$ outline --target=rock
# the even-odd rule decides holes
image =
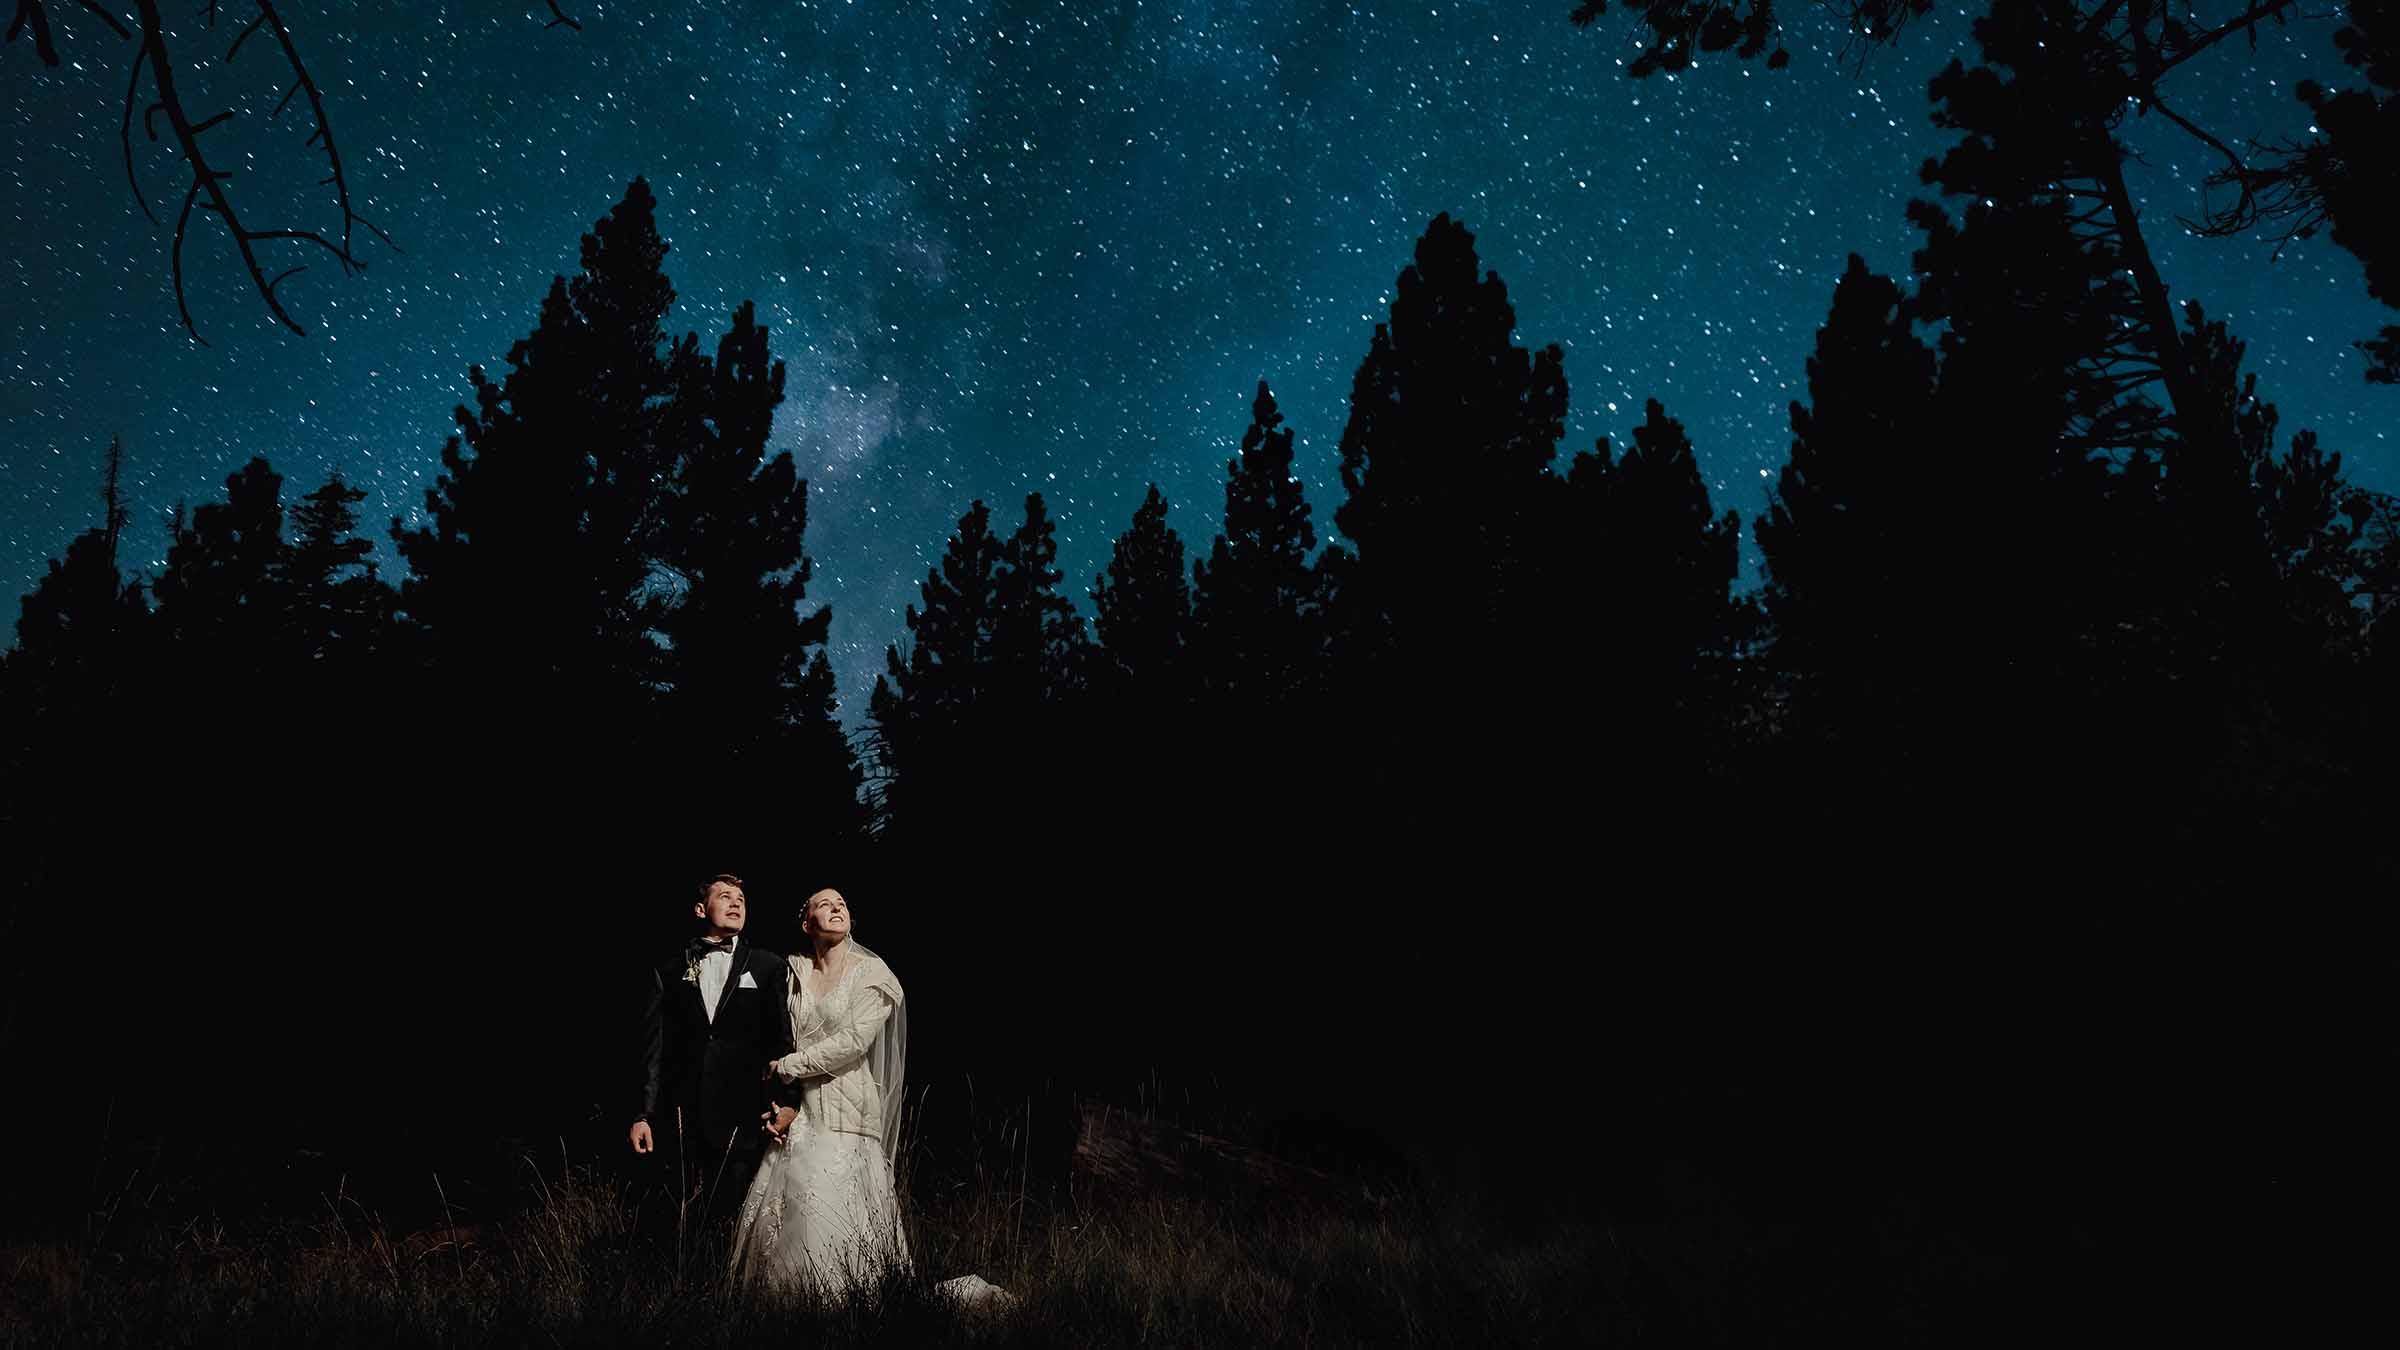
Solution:
[[[963,1310],[991,1314],[1008,1311],[1021,1301],[1017,1296],[985,1280],[979,1275],[967,1274],[937,1283],[934,1287],[935,1293]]]

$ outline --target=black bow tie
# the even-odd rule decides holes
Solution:
[[[721,941],[702,938],[693,940],[687,949],[687,958],[696,963],[711,954],[728,953],[732,950],[732,939],[726,939]]]

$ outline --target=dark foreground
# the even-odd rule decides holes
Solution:
[[[1620,1296],[1624,1258],[1604,1231],[1572,1227],[1495,1242],[1409,1207],[1378,1215],[1237,1216],[1178,1199],[1100,1213],[1025,1216],[1015,1197],[993,1192],[919,1218],[914,1234],[923,1278],[899,1277],[842,1305],[812,1306],[731,1288],[696,1260],[680,1270],[671,1244],[632,1234],[610,1188],[575,1182],[553,1188],[549,1204],[500,1226],[467,1230],[453,1243],[441,1229],[399,1234],[335,1201],[320,1222],[235,1234],[201,1221],[70,1241],[0,1247],[0,1341],[19,1346],[392,1345],[566,1345],[809,1346],[958,1344],[1125,1345],[1577,1344],[1612,1339],[1629,1324]],[[1003,1314],[960,1312],[932,1293],[932,1276],[976,1271],[1024,1300]]]
[[[2004,1221],[1902,1195],[1839,1214],[1761,1216],[1705,1172],[1670,1169],[1654,1212],[1630,1217],[1504,1197],[1470,1175],[1423,1170],[1362,1180],[1236,1150],[1140,1120],[1086,1136],[1063,1186],[938,1152],[905,1159],[916,1271],[838,1305],[812,1305],[727,1286],[713,1261],[630,1204],[624,1187],[587,1169],[523,1162],[517,1202],[395,1222],[339,1188],[310,1213],[242,1211],[133,1174],[107,1190],[75,1229],[0,1244],[0,1343],[22,1347],[679,1345],[828,1347],[858,1345],[1229,1346],[1963,1344],[2063,1343],[2104,1331],[2102,1307],[2134,1277],[2111,1253],[2106,1224],[2070,1211]],[[1008,1310],[960,1310],[936,1295],[934,1282],[972,1272],[1020,1296]]]

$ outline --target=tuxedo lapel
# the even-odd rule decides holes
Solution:
[[[664,973],[663,978],[671,981],[669,999],[677,1017],[698,1028],[698,1034],[705,1039],[709,1022],[706,1007],[697,981],[686,977],[691,968],[688,959],[678,959]]]
[[[690,1015],[696,1023],[703,1039],[712,1038],[732,1004],[745,972],[750,968],[753,952],[748,944],[738,942],[730,955],[725,984],[719,995],[713,1018],[698,980],[683,981]]]
[[[736,1024],[731,1020],[736,1004],[744,1001],[740,997],[744,975],[752,975],[753,951],[746,943],[737,946],[727,973],[726,985],[720,995],[712,1030],[718,1025],[723,1025],[731,1032]]]

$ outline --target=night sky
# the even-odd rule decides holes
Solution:
[[[1460,216],[1512,291],[1524,344],[1562,343],[1572,402],[1562,456],[1629,431],[1652,395],[1686,423],[1719,504],[1754,518],[1788,449],[1787,410],[1847,252],[1903,273],[1916,235],[1901,216],[1920,162],[1947,142],[1927,120],[1926,79],[1962,47],[1963,20],[1924,24],[1859,69],[1844,67],[1826,16],[1791,6],[1792,68],[1710,60],[1681,78],[1623,79],[1638,44],[1623,14],[1578,31],[1563,0],[1378,5],[1268,0],[565,3],[583,29],[548,28],[543,5],[286,3],[284,15],[326,98],[358,203],[406,252],[362,241],[360,278],[319,262],[282,291],[306,338],[272,325],[219,228],[195,222],[185,270],[204,348],[183,332],[169,287],[168,228],[146,221],[127,186],[116,139],[130,48],[72,3],[51,6],[66,66],[44,71],[27,41],[0,48],[7,96],[0,590],[19,595],[97,514],[103,447],[123,435],[133,492],[128,566],[157,571],[171,505],[221,498],[223,476],[258,454],[287,476],[287,503],[337,470],[368,490],[367,530],[420,510],[472,362],[499,370],[554,274],[575,269],[578,237],[642,174],[658,192],[679,301],[669,327],[714,341],[736,302],[754,297],[791,375],[775,434],[811,482],[812,602],[831,602],[845,716],[854,722],[921,577],[971,498],[985,498],[1005,534],[1029,489],[1049,498],[1078,600],[1150,481],[1161,484],[1188,547],[1205,550],[1256,380],[1268,378],[1299,437],[1299,466],[1328,531],[1348,384],[1418,235],[1437,212]],[[2400,492],[2393,391],[2365,386],[2354,340],[2386,321],[2350,256],[2318,238],[2266,265],[2269,243],[2190,238],[2172,219],[2195,211],[2206,158],[2155,118],[2128,131],[2150,158],[2133,183],[2170,286],[2231,318],[2287,431],[2313,425],[2361,485]],[[267,124],[284,72],[266,43],[218,65],[242,4],[212,36],[184,4],[166,6],[195,114],[242,113],[211,136],[256,224],[337,225],[300,114]],[[2305,134],[2294,81],[2348,83],[2322,22],[2265,32],[2255,56],[2232,42],[2172,77],[2184,111],[2231,139]],[[178,157],[136,138],[143,191],[170,223],[186,177]]]

